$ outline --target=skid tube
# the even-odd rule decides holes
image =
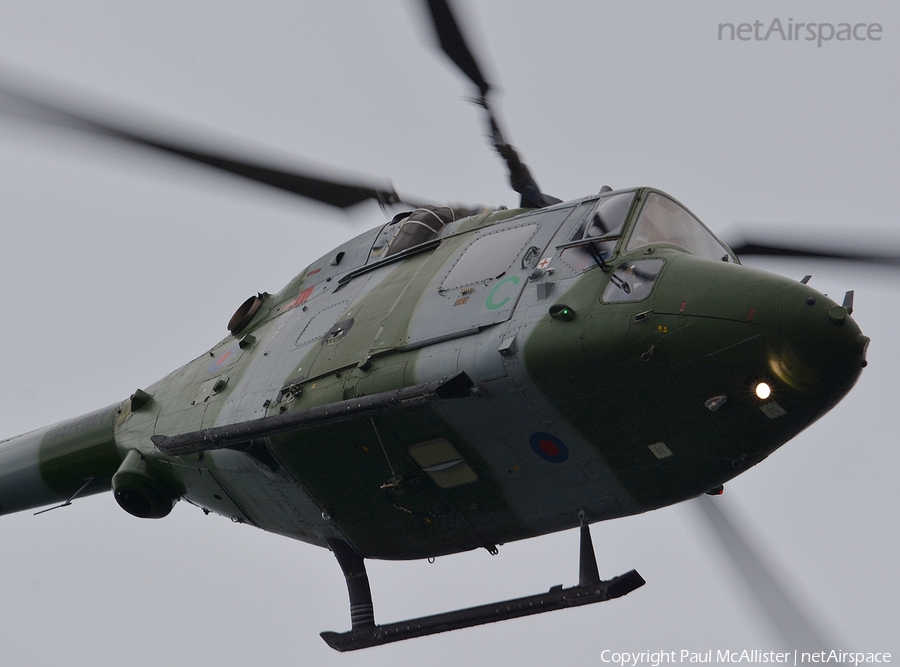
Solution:
[[[605,581],[600,579],[588,525],[581,511],[579,585],[568,588],[556,586],[544,593],[382,625],[375,624],[371,594],[363,560],[348,544],[340,540],[330,540],[329,543],[344,572],[350,596],[352,630],[342,633],[327,631],[319,633],[330,647],[341,652],[356,650],[428,635],[567,608],[597,603],[623,596],[643,585],[646,581],[634,570]]]

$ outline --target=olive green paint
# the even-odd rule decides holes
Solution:
[[[264,295],[261,309],[239,334],[253,333],[253,340],[231,336],[145,391],[152,399],[133,410],[129,401],[50,428],[40,439],[40,474],[63,499],[92,477],[89,492],[106,490],[127,451],[136,450],[151,460],[154,482],[189,492],[188,474],[216,511],[310,541],[341,534],[365,557],[397,559],[425,557],[512,541],[569,526],[561,508],[532,507],[522,493],[555,492],[566,506],[584,504],[584,482],[567,473],[586,473],[574,459],[551,471],[535,460],[507,471],[502,457],[515,458],[529,435],[560,418],[593,449],[589,464],[629,497],[605,498],[592,521],[663,506],[706,491],[753,465],[817,418],[851,386],[865,345],[855,324],[831,301],[815,292],[815,305],[806,305],[810,288],[745,267],[696,258],[664,243],[609,257],[603,269],[594,263],[557,266],[551,298],[539,297],[523,264],[516,275],[497,275],[480,284],[479,298],[468,303],[465,292],[442,293],[441,282],[477,231],[522,212],[504,211],[464,219],[438,242],[398,260],[366,264],[377,229],[341,247],[343,267],[321,257],[275,296]],[[478,411],[478,397],[455,399],[454,408],[418,405],[269,438],[272,452],[247,452],[297,493],[302,510],[286,497],[270,500],[273,514],[253,496],[263,479],[235,493],[235,475],[254,462],[203,456],[191,461],[165,458],[150,443],[150,435],[183,433],[257,414],[279,414],[394,390],[429,380],[436,363],[444,374],[472,367],[480,384],[505,381],[518,431],[510,431],[482,406],[478,422],[450,423]],[[476,481],[440,489],[409,454],[410,448],[438,439],[451,443],[477,477]],[[639,301],[602,302],[605,286],[618,265],[651,257],[664,262],[651,293]],[[766,376],[779,380],[777,400],[785,415],[766,416],[752,392],[751,379]],[[579,211],[578,204],[551,213],[567,231],[544,228],[544,239],[567,243],[576,230],[560,211]],[[821,360],[837,339],[852,341],[859,353],[837,361]],[[781,331],[781,323],[805,333],[810,316],[819,324],[805,347]],[[499,348],[502,336],[519,341],[520,350],[508,355]],[[564,304],[574,317],[553,320],[548,309]],[[431,346],[458,336],[471,336],[471,345]],[[728,401],[714,413],[704,403],[718,394]],[[514,311],[504,289],[515,290],[523,310]],[[289,356],[292,345],[296,356],[264,357],[273,349]],[[848,378],[836,391],[829,377]],[[571,504],[561,488],[572,480]],[[550,248],[537,257],[563,258]],[[590,488],[603,494],[597,477]],[[530,409],[545,411],[540,422]],[[290,391],[278,391],[289,377]],[[433,325],[433,312],[445,319]],[[249,508],[241,508],[241,491]]]
[[[373,421],[367,418],[308,430],[288,436],[273,438],[272,450],[316,501],[340,526],[346,537],[361,554],[368,558],[401,559],[421,558],[501,543],[533,535],[534,531],[522,524],[495,485],[488,482],[492,473],[473,447],[463,439],[428,406],[421,406],[379,416]],[[409,454],[410,446],[441,438],[448,440],[463,456],[482,481],[442,490],[422,471]]]
[[[121,407],[117,404],[56,425],[42,438],[39,447],[39,467],[41,476],[47,484],[64,499],[72,494],[90,477],[94,481],[80,493],[85,495],[109,490],[111,479],[121,462],[114,439],[114,424]]]
[[[641,302],[604,304],[598,300],[609,275],[593,268],[558,300],[579,313],[572,323],[544,317],[528,340],[524,353],[529,375],[564,417],[591,442],[633,498],[649,510],[697,495],[726,481],[767,456],[827,410],[829,390],[809,379],[809,373],[794,359],[790,343],[778,329],[779,302],[793,281],[743,267],[706,261],[673,251],[656,250],[667,262],[656,293]],[[780,386],[776,401],[787,413],[773,420],[764,415],[748,381],[754,376],[769,377],[780,364],[808,377],[801,387]],[[705,407],[705,401],[719,394],[729,397],[725,407],[714,413]],[[658,459],[648,447],[662,441],[675,455]],[[846,373],[848,364],[859,364],[859,358],[842,361]],[[821,294],[822,308],[831,301]]]

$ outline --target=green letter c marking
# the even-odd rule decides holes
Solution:
[[[504,306],[510,299],[508,296],[498,303],[494,303],[494,297],[501,286],[507,283],[517,284],[521,281],[518,276],[512,275],[514,276],[509,276],[498,282],[490,292],[487,297],[485,305],[489,310],[495,310]]]

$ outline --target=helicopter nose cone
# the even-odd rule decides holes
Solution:
[[[804,284],[789,285],[782,293],[778,305],[778,322],[783,334],[787,349],[783,351],[782,360],[775,370],[786,383],[798,389],[812,389],[829,392],[828,403],[832,406],[852,388],[866,363],[866,354],[869,338],[864,336],[846,308]]]

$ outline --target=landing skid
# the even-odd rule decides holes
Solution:
[[[623,596],[644,584],[645,580],[634,570],[603,582],[599,576],[588,526],[582,517],[579,580],[579,585],[564,589],[560,584],[544,593],[382,625],[375,625],[371,594],[363,560],[344,541],[334,540],[330,544],[345,574],[350,595],[352,630],[342,633],[327,631],[321,633],[322,638],[334,649],[342,652],[361,649],[428,635],[567,608],[597,603]]]

